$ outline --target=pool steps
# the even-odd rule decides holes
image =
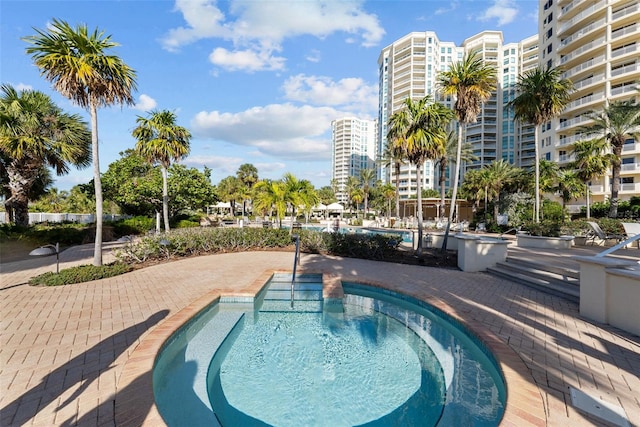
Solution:
[[[323,311],[322,282],[322,276],[310,274],[306,275],[298,275],[295,280],[294,287],[294,304],[291,308],[291,283],[292,275],[284,273],[276,273],[271,279],[259,309],[262,312],[289,312],[312,313],[320,313]]]

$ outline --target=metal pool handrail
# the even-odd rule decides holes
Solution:
[[[619,249],[624,247],[635,241],[636,241],[640,240],[640,234],[637,234],[627,239],[608,249],[597,254],[596,257],[603,257],[612,253],[618,250]]]
[[[296,243],[294,258],[293,271],[292,275],[291,288],[291,308],[295,307],[294,306],[294,288],[296,273],[297,266],[299,262],[299,252],[300,236],[298,235],[294,235],[293,238],[295,239]]]

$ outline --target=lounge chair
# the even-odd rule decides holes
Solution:
[[[587,234],[587,241],[591,240],[591,244],[593,245],[596,239],[603,240],[601,241],[605,242],[610,239],[614,239],[618,242],[624,240],[624,236],[620,234],[606,233],[602,230],[600,226],[595,222],[588,221],[587,223],[591,229]]]
[[[630,238],[638,234],[640,234],[640,223],[637,222],[633,223],[625,223],[623,222],[622,224],[625,230],[626,236],[626,238]],[[638,248],[640,248],[640,240],[638,240],[635,242]],[[630,245],[626,246],[630,248]]]

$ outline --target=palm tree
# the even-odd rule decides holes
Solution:
[[[453,117],[453,112],[440,103],[434,103],[429,95],[417,101],[407,98],[403,109],[396,112],[389,118],[388,139],[404,146],[408,159],[416,168],[416,175],[418,183],[417,190],[417,204],[418,238],[417,253],[422,251],[423,218],[422,211],[422,171],[425,161],[429,159],[436,159],[442,156],[444,150],[446,135],[445,129]]]
[[[515,176],[516,171],[514,167],[503,159],[500,159],[483,168],[486,171],[483,180],[486,187],[486,197],[493,202],[494,214],[493,214],[495,223],[498,224],[499,207],[500,195],[504,187],[511,183],[511,182]]]
[[[558,172],[557,177],[557,184],[554,189],[559,193],[562,200],[563,212],[568,201],[583,196],[585,191],[584,186],[577,172],[572,170],[563,169]]]
[[[255,196],[254,201],[256,210],[267,213],[268,211],[270,218],[274,209],[275,211],[279,228],[282,228],[282,220],[286,214],[287,202],[286,189],[284,183],[280,181],[263,180],[257,182],[254,187],[255,189]]]
[[[301,203],[301,198],[300,194],[302,190],[304,185],[302,181],[298,180],[293,174],[288,172],[284,175],[282,180],[285,193],[285,201],[291,208],[292,213],[291,218],[291,227],[290,231],[294,230],[293,229],[293,224],[296,218],[296,209]]]
[[[5,202],[10,221],[20,225],[29,225],[28,206],[31,190],[41,178],[45,167],[52,167],[59,176],[69,172],[69,166],[86,167],[91,163],[91,139],[88,125],[77,115],[64,114],[44,93],[36,91],[22,91],[18,93],[11,85],[2,85],[0,100],[0,148],[3,180],[8,188],[9,196]]]
[[[394,166],[395,186],[395,215],[399,217],[399,200],[400,200],[399,196],[400,176],[401,166],[406,160],[406,154],[404,144],[400,141],[387,141],[384,152],[379,160],[385,167]]]
[[[441,92],[445,95],[456,96],[456,101],[454,107],[455,114],[460,125],[465,131],[468,124],[475,123],[484,103],[490,98],[497,85],[496,69],[493,65],[485,64],[480,56],[474,53],[469,53],[459,62],[452,64],[449,70],[439,73],[438,82]],[[463,129],[458,132],[458,140],[455,171],[449,218],[449,224],[453,221],[456,208],[456,202],[460,170],[463,135]],[[444,243],[446,246],[446,237]]]
[[[631,138],[636,139],[640,139],[640,105],[631,103],[630,101],[615,101],[598,113],[591,113],[589,116],[595,123],[584,130],[588,134],[595,134],[604,135],[604,138],[611,146],[613,157],[611,157],[612,175],[611,182],[611,192],[609,218],[617,218],[618,202],[618,197],[620,182],[621,158],[622,149],[626,140]]]
[[[445,188],[447,166],[452,162],[455,164],[457,157],[458,137],[455,131],[450,130],[447,135],[445,150],[442,156],[436,160],[436,165],[439,169],[440,204],[440,217],[445,217],[445,197],[446,193]],[[469,143],[464,143],[461,148],[460,159],[463,162],[473,161],[478,158],[473,154],[472,145]]]
[[[245,187],[246,191],[242,191],[243,199],[243,218],[245,215],[245,201],[247,200],[251,201],[251,191],[254,185],[258,180],[258,170],[254,165],[249,163],[245,163],[240,166],[236,172],[236,176],[240,181],[244,187]]]
[[[364,212],[365,218],[368,211],[368,204],[370,188],[372,183],[376,178],[376,171],[373,169],[369,169],[368,168],[360,170],[360,180],[362,185],[362,189],[364,197]]]
[[[387,202],[387,218],[391,218],[391,201],[396,197],[397,191],[397,187],[389,183],[387,183],[381,186],[381,193],[384,198]]]
[[[136,88],[135,71],[125,64],[119,57],[107,54],[109,50],[119,45],[96,29],[90,34],[86,25],[79,25],[75,29],[65,22],[54,19],[46,30],[36,30],[37,34],[22,39],[33,46],[27,48],[26,52],[32,56],[35,64],[47,80],[51,82],[57,91],[78,105],[89,110],[91,118],[91,136],[93,167],[93,175],[96,204],[96,228],[93,265],[102,265],[102,242],[103,200],[100,173],[97,111],[98,107],[108,106],[116,104],[132,104],[134,101],[131,94]]]
[[[545,159],[541,159],[539,163],[539,188],[540,196],[541,200],[544,200],[544,193],[549,193],[555,191],[558,178],[560,174],[560,169],[557,163],[549,161]],[[543,219],[544,212],[540,211],[541,219]]]
[[[320,201],[320,198],[314,187],[310,181],[306,180],[300,180],[300,186],[299,197],[301,205],[305,214],[305,220],[308,224],[313,207],[317,206]]]
[[[589,182],[594,179],[605,174],[611,164],[613,154],[606,154],[607,142],[603,137],[599,139],[594,139],[578,141],[574,144],[572,152],[574,156],[574,160],[570,167],[575,168],[578,178],[584,182],[586,198],[586,217],[590,220],[590,193]]]
[[[345,184],[344,193],[346,193],[349,207],[349,211],[351,215],[352,204],[353,204],[352,196],[356,191],[359,187],[359,182],[357,178],[353,176],[348,176]]]
[[[172,161],[177,161],[187,156],[190,150],[189,143],[191,136],[190,132],[185,128],[177,125],[175,113],[165,110],[160,111],[155,110],[148,113],[148,118],[138,116],[136,122],[138,126],[132,131],[132,136],[137,139],[136,150],[140,155],[152,164],[158,163],[161,167],[163,183],[163,216],[165,231],[169,233],[168,188],[167,184],[168,176],[168,169]]]
[[[539,138],[540,127],[545,123],[560,114],[569,102],[573,86],[570,80],[562,78],[562,70],[555,68],[542,69],[538,67],[519,76],[516,86],[518,96],[509,102],[508,106],[514,108],[515,119],[534,125],[535,167],[535,181],[534,190],[535,194],[534,215],[534,222],[540,222],[540,179]]]

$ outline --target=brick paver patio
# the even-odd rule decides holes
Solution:
[[[136,364],[135,358],[151,359],[144,349],[152,335],[170,327],[172,316],[212,292],[240,292],[253,289],[269,270],[291,270],[292,254],[284,252],[252,252],[192,258],[158,265],[113,278],[82,284],[51,288],[23,285],[28,277],[44,270],[51,271],[52,257],[0,265],[0,308],[2,335],[0,345],[0,426],[33,425],[98,426],[115,424],[115,401],[119,383],[141,394],[149,393],[146,388],[120,378],[126,364]],[[532,388],[542,400],[545,420],[529,419],[531,425],[567,426],[608,425],[576,409],[571,403],[569,387],[578,389],[595,398],[623,408],[631,425],[640,425],[640,338],[608,326],[589,322],[579,316],[577,304],[486,274],[302,254],[302,270],[327,272],[332,277],[378,284],[437,303],[474,328],[496,337],[517,355],[514,367],[524,362],[525,372],[518,375],[523,388]],[[75,254],[62,252],[61,268],[72,263],[89,263],[91,252],[78,247]],[[522,419],[527,419],[528,408],[515,397],[514,404]],[[154,411],[147,399],[140,399],[139,411],[143,414]],[[516,390],[510,390],[510,397],[518,394]]]

